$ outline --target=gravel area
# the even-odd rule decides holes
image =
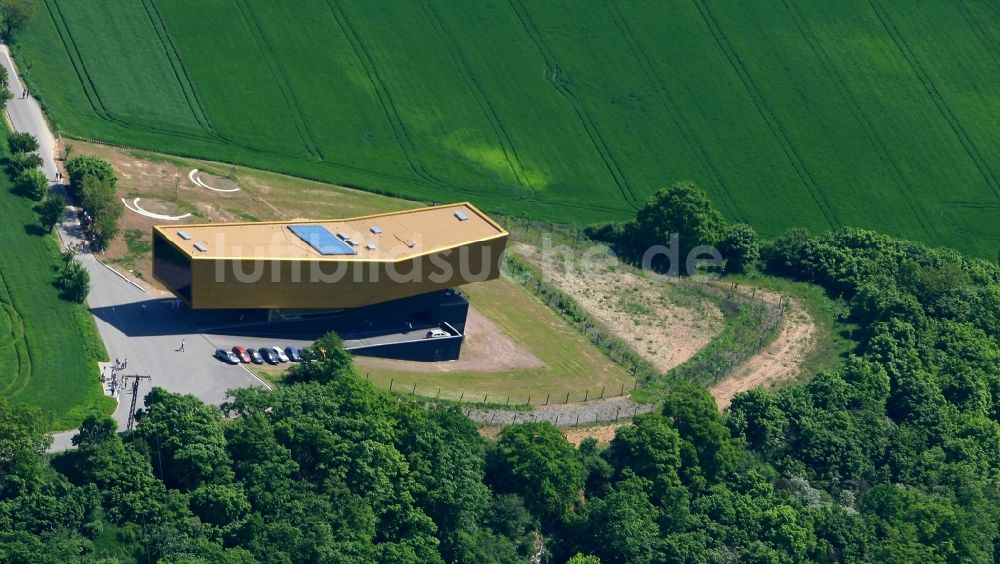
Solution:
[[[559,427],[566,427],[603,422],[627,420],[635,415],[652,411],[655,406],[648,404],[638,404],[626,395],[599,400],[595,400],[584,403],[552,404],[545,406],[538,406],[528,411],[517,411],[498,409],[472,409],[467,411],[468,417],[477,423],[487,425],[504,425],[513,423],[549,421]]]

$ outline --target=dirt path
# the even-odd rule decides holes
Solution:
[[[731,375],[714,385],[710,390],[721,411],[728,408],[733,396],[737,393],[761,386],[772,388],[781,383],[796,379],[812,346],[816,329],[814,320],[800,303],[788,298],[788,308],[782,328],[772,343],[735,370]],[[764,299],[777,301],[778,294],[766,293]]]

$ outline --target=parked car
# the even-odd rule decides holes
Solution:
[[[441,329],[436,328],[429,330],[426,334],[426,338],[436,338],[447,337],[451,335],[449,333]]]
[[[266,363],[273,365],[279,364],[280,361],[274,351],[272,347],[261,347],[258,351],[261,356]]]
[[[221,361],[234,365],[239,364],[240,360],[235,354],[230,351],[223,349],[215,349],[214,357]]]
[[[300,349],[296,347],[289,346],[285,348],[285,352],[287,356],[291,362],[301,362],[302,358],[301,359]]]
[[[281,348],[277,347],[272,347],[273,352],[277,357],[279,361],[285,363],[289,362],[289,358]]]
[[[247,353],[249,354],[252,363],[257,364],[263,364],[264,361],[260,353],[256,349],[247,349]]]
[[[247,363],[251,362],[251,358],[247,351],[244,347],[240,346],[232,346],[232,351],[242,363]]]

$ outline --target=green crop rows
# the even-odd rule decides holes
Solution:
[[[75,428],[87,413],[111,413],[115,402],[103,394],[99,383],[96,361],[106,356],[90,314],[83,306],[62,300],[52,282],[61,261],[53,235],[40,232],[30,201],[10,192],[10,182],[5,174],[0,174],[0,238],[4,243],[4,250],[0,254],[0,394],[13,401],[28,403],[41,409],[50,429]],[[0,146],[7,148],[7,130],[5,125],[0,132]]]
[[[100,2],[39,0],[38,18],[22,36],[19,55],[33,86],[64,133],[271,169],[432,201],[470,199],[488,209],[558,221],[589,222],[625,217],[655,189],[679,180],[693,180],[706,189],[730,219],[748,221],[768,236],[797,225],[817,230],[840,224],[858,225],[994,258],[1000,248],[1000,111],[1000,6],[986,0],[888,2],[883,0],[733,2],[712,0],[625,3],[550,1],[277,2],[258,0],[107,0]]]

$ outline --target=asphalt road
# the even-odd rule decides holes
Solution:
[[[77,257],[90,273],[92,288],[88,297],[88,305],[95,316],[97,328],[111,358],[127,359],[129,365],[119,375],[148,375],[152,379],[140,381],[138,407],[142,405],[142,397],[155,385],[177,393],[193,394],[206,403],[217,404],[225,400],[227,389],[266,385],[241,366],[230,366],[213,359],[215,344],[170,307],[169,301],[149,295],[103,264],[94,255],[82,254]],[[52,190],[63,190],[56,182],[55,139],[36,100],[31,97],[21,98],[23,87],[6,45],[0,45],[0,61],[8,71],[10,88],[14,97],[7,105],[6,114],[15,131],[28,131],[38,139],[45,174],[50,180]],[[68,212],[67,219],[58,229],[64,247],[79,243],[79,224]],[[120,430],[124,430],[131,401],[131,393],[127,390],[118,395],[119,403],[114,415]],[[71,448],[70,440],[75,431],[54,434],[51,452]],[[185,343],[184,351],[178,351],[182,338]]]

